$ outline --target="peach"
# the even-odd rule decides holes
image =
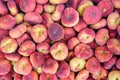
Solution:
[[[23,75],[22,80],[38,80],[38,75],[35,71],[31,71],[29,74],[25,75]]]
[[[30,54],[32,54],[35,50],[35,43],[33,41],[29,40],[28,40],[24,42],[23,42],[19,48],[18,51],[19,54],[25,56],[30,56]]]
[[[102,0],[98,3],[98,7],[101,9],[103,17],[104,17],[108,16],[112,11],[113,13],[114,8],[112,2],[109,0]]]
[[[109,33],[108,29],[104,28],[103,28],[99,30],[98,30],[95,37],[95,40],[98,45],[105,45],[109,39]]]
[[[26,13],[24,17],[24,21],[28,22],[30,24],[37,24],[42,23],[42,17],[38,14],[40,13],[33,12],[30,12]]]
[[[96,73],[92,73],[92,78],[94,78],[96,80],[107,80],[107,77],[108,71],[102,67],[101,68],[100,72]]]
[[[74,56],[75,58],[74,51],[69,51],[68,55],[66,59],[66,61],[70,61]]]
[[[49,52],[50,46],[47,42],[44,42],[37,44],[37,50],[38,52],[42,52],[44,54],[48,54]]]
[[[62,39],[64,35],[64,30],[62,26],[59,24],[57,23],[53,23],[49,25],[48,30],[48,34],[51,40],[56,41],[58,41]]]
[[[85,43],[89,43],[93,41],[95,37],[95,31],[93,29],[89,28],[85,28],[79,32],[78,35],[78,40],[79,38],[80,42]]]
[[[67,45],[61,42],[56,42],[56,43],[52,45],[50,49],[50,53],[53,58],[57,60],[63,60],[67,57],[68,53],[68,49]]]
[[[12,76],[11,78],[10,74],[5,74],[7,75],[0,75],[0,80],[12,80]]]
[[[44,41],[47,37],[47,30],[45,25],[39,24],[37,24],[33,26],[30,32],[31,35],[33,39],[36,43],[40,43]]]
[[[116,63],[116,66],[119,70],[120,68],[120,59],[118,59]]]
[[[67,9],[66,7],[61,18],[61,20],[62,24],[66,27],[72,27],[76,25],[79,21],[79,15],[77,11],[73,8],[72,7],[68,7]]]
[[[48,1],[52,4],[58,4],[65,3],[69,0],[50,0]]]
[[[112,30],[116,30],[120,22],[120,16],[118,12],[112,12],[108,15],[107,20],[107,22],[108,28]]]
[[[85,69],[84,69],[79,72],[78,73],[75,79],[76,80],[87,80],[87,79],[89,76],[89,72]]]
[[[37,52],[33,52],[30,56],[30,61],[33,67],[36,68],[40,67],[44,62],[45,60],[45,55],[44,57],[43,53]]]
[[[110,60],[104,63],[103,66],[105,69],[111,69],[116,63],[116,61],[117,59],[114,55]]]
[[[8,12],[8,10],[4,2],[2,1],[4,0],[0,0],[0,14],[2,15],[6,15]]]
[[[7,30],[11,29],[15,26],[16,22],[15,18],[12,16],[8,14],[9,15],[6,15],[0,18],[0,24],[1,22],[0,27],[2,29]]]
[[[86,59],[90,58],[93,54],[93,50],[91,48],[88,44],[80,43],[75,47],[74,52],[75,56],[81,58],[82,59]]]
[[[17,41],[14,39],[8,36],[7,36],[3,38],[0,44],[0,48],[3,53],[11,53],[15,52],[18,46]]]
[[[109,51],[107,47],[105,46],[100,46],[96,47],[95,51],[95,55],[99,62],[105,62],[109,61],[112,57],[113,53]]]
[[[112,52],[117,55],[120,55],[120,41],[119,40],[115,38],[112,38],[108,40],[107,45],[108,49]]]
[[[75,73],[71,71],[68,77],[66,78],[60,78],[60,80],[74,80],[75,78]]]
[[[9,70],[10,72],[11,66],[10,61],[9,61],[6,59],[0,59],[0,75],[4,75],[8,74]]]
[[[5,58],[5,54],[0,50],[0,59],[1,59]]]
[[[48,0],[37,0],[35,1],[39,4],[44,4],[48,2]]]
[[[78,7],[78,3],[82,0],[69,0],[66,5],[67,7],[71,7],[75,9]]]
[[[117,29],[117,32],[120,37],[120,24]]]
[[[26,33],[25,32],[22,36],[16,39],[19,46],[24,42],[28,40],[31,40],[31,37]]]
[[[51,74],[42,72],[39,78],[39,80],[58,80],[56,75],[55,74]]]
[[[15,72],[22,75],[28,75],[32,70],[32,66],[30,62],[28,57],[23,57],[19,59],[13,67]]]
[[[94,24],[100,21],[100,20],[102,16],[102,12],[99,7],[95,6],[89,6],[84,10],[83,15],[83,19],[86,23],[87,24]]]
[[[42,67],[41,65],[40,67],[36,68],[34,68],[34,72],[35,71],[39,74],[41,74],[43,72]]]
[[[61,19],[62,13],[65,7],[64,4],[58,4],[56,7],[56,9],[53,13],[52,15],[52,19],[55,21],[59,21]]]
[[[68,49],[73,50],[75,46],[77,46],[80,42],[78,38],[76,37],[71,37],[73,38],[69,39],[67,43]]]
[[[14,0],[9,0],[7,3],[8,8],[11,14],[11,15],[15,15],[19,12],[18,11],[16,4]]]
[[[93,6],[94,5],[92,1],[88,0],[81,0],[81,1],[78,6],[78,9],[77,9],[81,17],[82,15],[83,17],[83,13],[85,9],[89,6]]]
[[[79,32],[83,29],[87,27],[87,25],[84,21],[83,19],[80,19],[78,23],[73,27],[76,32]]]
[[[4,37],[9,35],[9,31],[7,30],[0,29],[0,42]]]
[[[19,2],[19,6],[22,11],[26,13],[28,12],[32,12],[35,8],[36,5],[36,1],[34,0],[20,0]]]
[[[43,13],[42,16],[42,24],[43,24],[48,27],[49,25],[53,23],[52,16],[51,14],[47,13]]]
[[[56,73],[56,75],[60,78],[67,78],[69,76],[70,72],[70,68],[68,64],[64,61],[62,61],[59,63],[59,67]]]
[[[51,74],[55,74],[57,72],[59,65],[57,61],[51,58],[49,59],[47,59],[43,64],[43,72]]]
[[[15,52],[10,54],[5,54],[5,58],[11,61],[18,61],[20,59],[21,55]]]
[[[55,11],[56,7],[55,5],[48,4],[44,4],[43,7],[45,12],[49,13],[53,13]]]
[[[94,49],[99,45],[94,41],[90,43],[87,44],[92,48],[93,49]]]
[[[24,14],[22,13],[18,13],[17,15],[16,13],[15,20],[16,18],[16,23],[19,24],[22,22],[23,22],[24,18]]]
[[[86,69],[91,73],[96,73],[100,72],[101,68],[101,66],[99,62],[95,57],[92,57],[88,59],[86,63]]]
[[[18,25],[14,28],[9,31],[9,33],[10,37],[14,38],[18,38],[22,36],[27,30],[27,28],[24,24],[20,24]]]
[[[112,4],[113,2],[114,8],[115,8],[119,9],[120,7],[119,3],[120,5],[120,1],[118,0],[111,0]]]
[[[108,75],[108,80],[119,80],[120,78],[120,71],[118,70],[113,70],[109,72]]]
[[[43,11],[43,5],[41,4],[37,4],[35,9],[34,12],[41,14]],[[41,1],[42,0],[40,0],[40,1]]]
[[[79,72],[81,70],[85,68],[86,61],[83,59],[76,57],[75,57],[71,59],[69,63],[70,69],[75,72]]]
[[[90,26],[91,28],[96,30],[99,29],[100,29],[106,26],[107,24],[106,18],[105,20],[104,18],[102,19],[98,22],[94,24],[91,24]]]
[[[64,28],[64,40],[66,40],[66,41],[73,37],[75,37],[76,34],[73,28]]]

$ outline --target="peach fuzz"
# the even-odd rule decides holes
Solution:
[[[14,0],[9,0],[7,3],[8,8],[11,14],[11,15],[15,15],[19,12],[18,11],[16,4]]]
[[[69,0],[50,0],[48,1],[52,4],[58,4],[65,3]]]
[[[9,33],[10,37],[14,38],[18,38],[22,36],[27,30],[27,27],[23,24],[19,24],[21,25],[18,25],[14,28],[9,31]]]
[[[0,44],[0,48],[3,53],[11,53],[15,52],[18,46],[18,44],[16,40],[8,36],[7,36],[3,38]]]
[[[22,22],[23,22],[24,18],[24,14],[22,13],[18,13],[17,15],[16,13],[15,20],[16,18],[16,23],[19,24]]]
[[[19,48],[18,51],[19,54],[23,56],[30,56],[35,50],[35,43],[33,41],[29,40],[28,40],[24,42],[23,42]]]
[[[2,29],[7,30],[11,29],[15,26],[16,22],[15,17],[12,16],[8,14],[9,15],[6,15],[0,18],[0,24],[1,22],[0,27]]]
[[[13,67],[14,71],[19,74],[24,75],[28,75],[32,70],[32,66],[30,62],[28,57],[23,57],[18,60],[20,61],[17,61]],[[29,66],[29,67],[28,68],[28,66]]]
[[[51,74],[55,74],[57,72],[59,65],[57,61],[51,58],[49,59],[48,59],[44,62],[43,66],[42,70],[43,68],[43,72]]]
[[[36,43],[40,43],[44,41],[47,37],[47,30],[45,25],[39,24],[37,24],[33,26],[30,31],[30,34],[33,39]]]
[[[0,0],[0,14],[2,15],[6,15],[8,12],[7,6],[3,4],[6,4],[2,1],[4,0]]]
[[[70,60],[69,65],[71,70],[75,72],[78,72],[85,68],[86,61],[83,59],[76,57],[74,57]]]
[[[57,60],[64,60],[68,55],[68,49],[67,45],[61,42],[56,42],[56,43],[52,45],[50,49],[50,53],[53,58]]]
[[[45,55],[44,57],[43,53],[37,52],[33,52],[30,56],[30,61],[33,67],[36,68],[40,67],[44,62],[45,60]]]

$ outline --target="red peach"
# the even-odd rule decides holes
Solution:
[[[7,30],[0,29],[0,43],[1,41],[4,37],[9,35],[9,31]]]
[[[69,0],[50,0],[48,1],[52,4],[58,4],[65,3]]]
[[[39,4],[44,4],[48,2],[48,0],[37,0],[35,1]]]
[[[41,14],[43,11],[43,5],[41,4],[37,4],[35,9],[34,12]]]
[[[0,14],[2,15],[6,15],[8,12],[8,10],[4,2],[2,1],[4,0],[0,0]]]
[[[116,66],[119,70],[120,68],[120,58],[119,58],[116,63]]]

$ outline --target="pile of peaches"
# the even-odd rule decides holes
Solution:
[[[0,80],[120,80],[120,0],[0,0]]]

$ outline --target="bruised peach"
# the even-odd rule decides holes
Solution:
[[[61,61],[59,65],[59,67],[56,73],[56,75],[60,78],[67,78],[69,76],[70,72],[70,68],[68,64],[64,61]]]
[[[23,75],[22,80],[38,80],[38,75],[35,71],[31,71],[29,74],[25,75]]]
[[[85,43],[89,43],[93,41],[95,37],[95,31],[93,29],[89,28],[85,28],[79,32],[78,35],[78,40],[79,38],[80,42]]]
[[[4,0],[0,0],[0,14],[2,15],[6,15],[8,12],[8,10],[4,2],[2,1]]]
[[[48,34],[51,40],[56,41],[58,41],[62,39],[64,35],[64,30],[62,26],[60,24],[56,23],[51,23],[53,24],[49,25],[48,30]]]
[[[15,17],[16,19],[16,23],[19,24],[22,22],[23,22],[24,18],[24,14],[22,13],[18,13],[18,15],[17,13]]]
[[[3,53],[11,53],[15,52],[18,46],[17,41],[14,39],[8,36],[7,36],[3,38],[0,44],[0,48]]]
[[[93,54],[93,50],[91,48],[88,44],[80,43],[75,47],[74,52],[75,56],[81,58],[82,59],[86,59],[90,58]]]
[[[99,7],[95,6],[89,6],[84,10],[83,15],[83,19],[86,23],[87,24],[94,24],[98,22],[100,21],[98,20],[100,20],[102,16],[102,12]]]
[[[30,33],[33,39],[36,43],[40,43],[44,41],[47,37],[47,31],[46,26],[45,26],[41,24],[36,24],[38,25],[34,25],[31,30]]]
[[[19,2],[19,6],[22,11],[26,13],[28,12],[32,12],[35,8],[36,5],[36,1],[34,0],[20,0]]]
[[[11,67],[10,61],[9,61],[6,59],[0,59],[0,75],[5,75],[10,71]]]
[[[35,9],[34,12],[41,14],[43,11],[43,5],[41,4],[37,4]]]
[[[79,21],[79,15],[77,11],[73,8],[72,7],[68,7],[67,9],[66,7],[61,18],[61,20],[62,24],[66,27],[72,27],[76,25]]]
[[[30,13],[26,13],[24,17],[24,21],[28,22],[30,24],[38,24],[42,22],[42,17],[38,14],[40,13],[32,12],[28,12]]]
[[[58,4],[65,3],[69,0],[50,0],[48,1],[52,4]]]
[[[38,52],[33,52],[30,56],[30,61],[33,67],[36,68],[40,67],[44,62],[45,61],[45,57],[42,53]]]
[[[33,41],[29,40],[28,40],[24,42],[23,42],[19,48],[18,51],[19,54],[25,56],[30,56],[30,54],[33,54],[31,53],[35,51],[35,43]]]
[[[50,49],[50,53],[54,59],[59,60],[63,60],[67,57],[68,53],[68,49],[67,45],[61,42],[56,42],[58,43],[53,44]]]
[[[35,1],[39,4],[44,4],[48,2],[48,0],[37,0]]]
[[[14,17],[8,14],[9,15],[6,15],[0,18],[0,28],[6,30],[8,30],[14,27],[16,23],[16,21]]]
[[[54,74],[56,73],[59,66],[58,62],[55,60],[51,58],[49,59],[48,59],[44,62],[43,67],[43,72],[47,73]]]
[[[27,30],[27,27],[23,24],[19,24],[21,25],[18,25],[14,28],[9,31],[9,33],[10,37],[14,38],[18,38],[22,36]]]
[[[13,67],[15,72],[22,75],[26,75],[30,73],[32,70],[32,66],[30,62],[28,57],[23,57],[19,59]]]

